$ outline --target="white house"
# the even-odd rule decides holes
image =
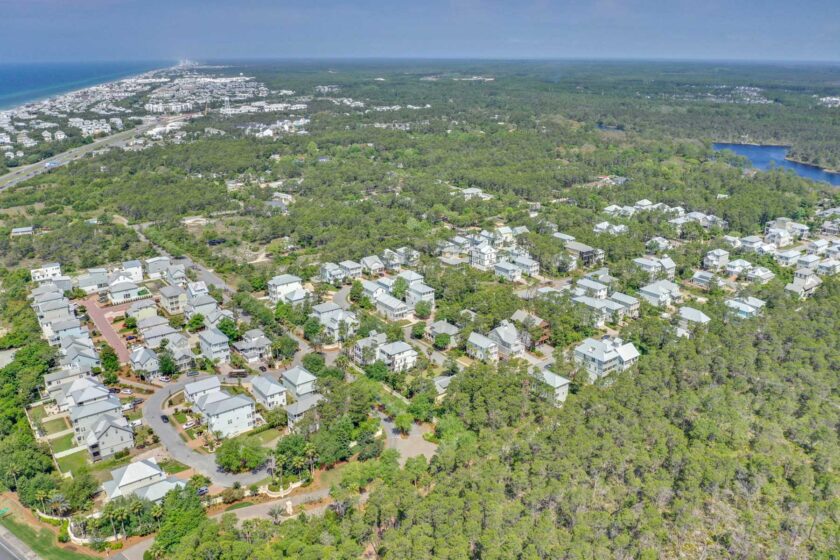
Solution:
[[[202,417],[203,422],[208,430],[215,434],[220,434],[223,438],[235,436],[244,433],[253,429],[256,422],[255,404],[253,400],[243,395],[231,395],[222,390],[217,390],[201,396],[193,403],[193,411]]]
[[[385,265],[379,257],[375,255],[363,257],[360,263],[363,270],[372,276],[377,276],[383,274],[385,271]]]
[[[139,284],[143,282],[143,268],[141,262],[138,260],[132,260],[123,262],[120,268],[121,273],[127,277],[129,281]]]
[[[730,252],[719,248],[708,252],[704,258],[703,264],[705,269],[711,271],[720,271],[729,261]]]
[[[822,280],[815,274],[814,270],[806,268],[801,268],[795,272],[793,281],[785,286],[785,290],[795,295],[801,299],[811,296],[822,283]]]
[[[340,341],[352,335],[358,327],[359,321],[354,313],[343,309],[333,302],[326,302],[313,307],[310,316],[316,318],[322,326],[324,330],[324,334],[331,340],[336,341]]]
[[[286,394],[286,388],[280,383],[274,379],[266,376],[257,376],[252,379],[251,383],[252,391],[251,391],[257,402],[269,410],[279,407],[285,407],[287,403]]]
[[[470,265],[481,270],[489,270],[493,268],[497,260],[497,253],[496,249],[489,245],[480,245],[472,248],[470,252]]]
[[[137,347],[131,353],[129,359],[130,364],[134,372],[138,372],[142,371],[147,373],[149,378],[154,378],[159,374],[160,370],[159,360],[156,353],[147,347]]]
[[[606,338],[599,340],[587,337],[574,351],[574,360],[589,372],[590,382],[616,371],[625,371],[634,365],[639,357],[639,352],[632,343],[625,343],[621,338]]]
[[[516,282],[521,280],[522,272],[520,268],[513,264],[507,261],[498,261],[494,266],[495,275],[510,282]]]
[[[349,260],[345,260],[337,264],[342,270],[344,274],[344,278],[356,279],[361,277],[362,275],[363,268],[361,264],[354,261]]]
[[[387,343],[379,346],[377,353],[378,359],[385,363],[391,371],[405,371],[413,368],[416,364],[418,356],[417,352],[408,344],[403,341],[395,341],[397,342]]]
[[[488,338],[496,344],[500,355],[505,358],[508,359],[524,356],[525,349],[516,326],[508,320],[502,320],[500,324],[489,333]]]
[[[199,344],[203,357],[213,362],[226,363],[230,361],[230,355],[229,340],[227,336],[216,328],[212,327],[199,333]]]
[[[707,325],[712,320],[706,314],[701,311],[691,307],[683,306],[678,309],[678,324],[677,333],[679,336],[690,337],[692,332],[695,328]]]
[[[308,393],[293,403],[286,406],[288,428],[293,431],[297,430],[298,426],[307,414],[314,414],[318,403],[323,400],[323,396],[317,393]],[[311,427],[313,431],[318,429],[317,417],[314,423]]]
[[[109,458],[121,451],[129,450],[134,447],[134,433],[127,420],[122,414],[109,413],[101,415],[88,432],[84,442],[93,461]]]
[[[103,488],[108,501],[121,497],[128,497],[133,495],[156,503],[161,501],[170,490],[186,487],[186,481],[173,477],[167,477],[163,470],[158,466],[156,459],[153,457],[132,462],[125,466],[111,471],[111,480],[103,483]]]
[[[212,376],[207,378],[186,384],[184,388],[184,395],[186,400],[191,403],[195,403],[200,397],[213,392],[221,390],[221,385],[218,377]]]
[[[576,284],[576,288],[581,291],[581,293],[597,299],[606,299],[609,290],[608,286],[587,278],[581,278]]]
[[[378,312],[391,321],[398,321],[407,317],[411,310],[405,303],[394,297],[388,294],[382,293],[375,301],[375,306]]]
[[[315,392],[316,377],[302,366],[296,366],[282,372],[282,383],[291,394],[298,400],[305,395]]]
[[[765,305],[765,302],[757,298],[751,297],[747,297],[735,298],[727,300],[724,303],[738,318],[751,318],[757,316]]]
[[[283,274],[274,277],[268,281],[268,294],[272,303],[276,304],[281,301],[286,301],[286,297],[290,294],[297,291],[303,290],[303,286],[300,277],[289,274]]]
[[[184,313],[187,302],[187,297],[185,291],[181,288],[177,286],[162,286],[159,291],[159,303],[166,313],[170,315],[175,315]]]
[[[142,288],[133,282],[125,281],[119,281],[108,286],[108,296],[109,302],[113,305],[134,301],[150,295],[146,288]]]
[[[499,357],[499,352],[497,344],[489,338],[477,332],[472,332],[467,339],[466,350],[468,355],[474,359],[486,362],[497,362]]]
[[[407,305],[413,308],[420,302],[428,302],[433,308],[435,303],[435,290],[429,286],[422,282],[418,282],[411,285],[406,292],[406,301]]]
[[[30,276],[33,282],[39,283],[50,281],[61,276],[61,267],[59,263],[55,262],[43,264],[41,267],[32,269],[30,271]]]
[[[658,306],[667,306],[680,301],[682,296],[678,285],[668,280],[660,280],[642,287],[638,294],[653,305]]]
[[[559,406],[567,399],[570,385],[570,380],[562,376],[556,374],[547,369],[543,369],[539,372],[542,379],[548,386],[551,390],[555,405]]]
[[[162,278],[166,270],[171,264],[170,258],[167,256],[159,256],[150,258],[145,260],[146,275],[151,279],[157,279]]]
[[[512,259],[511,263],[520,269],[523,275],[529,276],[533,277],[539,275],[540,269],[539,263],[535,260],[527,256],[519,255]]]
[[[247,363],[252,364],[265,360],[271,357],[271,342],[261,329],[251,329],[243,333],[241,340],[234,342],[233,345],[234,350],[244,358]]]

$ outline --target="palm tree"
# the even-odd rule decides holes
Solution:
[[[17,488],[17,477],[21,472],[21,466],[13,463],[7,466],[7,473],[12,476],[14,483],[15,490]]]
[[[275,462],[279,469],[280,473],[280,487],[281,493],[283,490],[283,483],[284,469],[285,463],[287,460],[286,454],[281,453],[276,454]]]
[[[276,504],[270,508],[268,512],[269,517],[273,520],[274,524],[279,524],[279,520],[283,517],[284,513],[284,508],[280,504]]]
[[[292,465],[295,471],[299,474],[306,466],[306,461],[305,457],[301,456],[297,456],[292,459]]]
[[[120,521],[121,526],[123,535],[123,539],[127,537],[127,534],[125,528],[125,522],[129,516],[128,511],[126,507],[119,507],[114,513],[118,521]]]
[[[118,535],[115,524],[116,514],[116,509],[112,508],[105,513],[105,517],[109,520],[112,526],[112,529],[115,539],[118,538]]]
[[[310,469],[310,474],[314,479],[314,467],[315,459],[317,455],[317,450],[312,443],[306,443],[304,450],[304,454],[308,461]]]
[[[53,491],[50,495],[48,502],[51,512],[60,516],[64,513],[69,509],[69,505],[65,497],[60,493]]]
[[[42,505],[41,511],[46,512],[46,501],[49,495],[45,490],[41,489],[36,491],[35,495],[35,499]]]
[[[159,532],[161,528],[161,519],[164,514],[164,510],[162,504],[155,504],[151,509],[151,516],[157,521],[158,527]]]

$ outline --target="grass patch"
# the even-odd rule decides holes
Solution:
[[[172,416],[178,423],[182,425],[186,423],[187,421],[187,414],[183,411],[179,411],[179,412],[172,414]]]
[[[277,439],[282,435],[280,431],[276,428],[272,428],[253,435],[252,437],[259,441],[261,445],[265,445]]]
[[[38,530],[8,518],[5,518],[0,521],[1,524],[34,551],[38,556],[44,560],[95,560],[95,557],[60,548],[56,544],[56,537],[54,533],[47,529],[42,529]]]
[[[94,463],[90,470],[97,472],[108,472],[116,468],[127,465],[131,460],[131,456],[127,456],[118,459],[113,457]]]
[[[58,459],[57,460],[59,467],[62,472],[73,472],[88,465],[88,453],[86,449]]]
[[[63,418],[58,418],[45,422],[42,426],[45,432],[49,435],[61,432],[62,431],[67,430],[69,426],[66,419],[62,417]]]
[[[75,446],[74,438],[74,434],[68,434],[52,440],[49,442],[54,453],[57,453],[71,449]]]
[[[189,469],[189,467],[173,459],[167,459],[159,462],[159,465],[164,472],[168,474],[176,474],[185,470]]]
[[[254,505],[253,502],[245,501],[228,506],[225,510],[225,512],[233,511]]]
[[[42,404],[32,408],[29,410],[29,414],[32,421],[36,424],[47,415],[46,412],[45,405]]]

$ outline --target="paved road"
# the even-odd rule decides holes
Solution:
[[[437,445],[423,439],[423,435],[429,430],[417,424],[413,424],[410,432],[407,437],[403,438],[397,429],[394,422],[390,420],[379,411],[377,414],[383,424],[383,430],[386,436],[386,448],[395,449],[400,453],[399,461],[401,466],[405,465],[407,459],[417,456],[422,455],[429,459],[436,453]]]
[[[21,541],[8,530],[4,527],[0,527],[0,560],[39,560],[40,557],[30,549],[26,544]]]
[[[146,422],[160,438],[160,442],[174,459],[191,467],[211,480],[214,485],[225,487],[232,487],[237,481],[244,486],[256,483],[266,478],[267,474],[262,470],[255,472],[239,474],[228,473],[218,470],[214,454],[203,454],[189,448],[181,437],[172,423],[164,423],[161,418],[164,403],[171,396],[182,390],[187,383],[211,377],[204,375],[192,378],[183,378],[167,386],[148,397],[143,408],[143,417]]]
[[[85,145],[75,148],[33,164],[15,168],[0,178],[0,190],[4,190],[21,182],[76,160],[93,151],[121,143],[154,127],[187,118],[187,116],[183,116],[162,118],[152,123],[146,124],[108,136]],[[51,168],[45,167],[47,163],[53,164]]]
[[[350,308],[349,295],[352,286],[348,285],[339,289],[333,296],[332,301],[338,305],[342,308],[346,310]]]
[[[98,295],[93,295],[83,300],[88,314],[98,330],[109,344],[115,351],[121,364],[127,364],[129,361],[129,352],[123,340],[113,327],[105,315],[105,310],[101,308],[97,305]]]

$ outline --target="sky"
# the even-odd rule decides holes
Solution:
[[[143,60],[289,58],[522,58],[769,60],[840,61],[840,0],[384,0],[303,0],[0,0],[0,63],[23,62]]]

